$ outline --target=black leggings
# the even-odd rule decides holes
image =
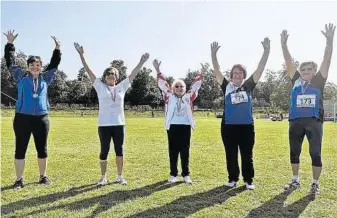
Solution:
[[[177,176],[178,174],[177,163],[179,154],[180,152],[182,171],[182,177],[187,176],[190,174],[189,169],[189,154],[190,146],[191,130],[191,126],[189,125],[181,125],[171,124],[169,130],[167,130],[168,140],[169,149],[170,167],[170,175],[173,176]]]
[[[36,115],[28,115],[24,114],[16,113],[14,118],[13,127],[15,134],[16,143],[15,155],[15,159],[25,159],[25,157],[30,138],[31,134],[33,134],[36,149],[38,158],[42,159],[47,158],[47,141],[49,129],[50,124],[48,114],[35,116]]]
[[[312,161],[312,166],[322,167],[322,161],[321,152],[323,132],[323,123],[319,120],[315,118],[300,118],[289,122],[289,131],[290,153],[290,160],[292,164],[300,164],[300,157],[304,136],[306,135],[309,142],[309,151]]]
[[[99,126],[98,129],[99,136],[101,145],[101,149],[100,156],[99,155],[100,160],[107,160],[108,155],[110,148],[111,138],[112,138],[114,145],[116,156],[123,156],[123,152],[124,134],[124,125],[121,125],[117,126]]]
[[[238,149],[240,149],[241,158],[242,166],[242,173],[244,181],[250,184],[252,183],[254,177],[253,156],[253,148],[255,141],[255,137],[254,126],[253,124],[247,125],[235,125],[221,124],[221,131],[222,139],[224,144],[226,155],[227,168],[229,181],[238,181],[240,172],[239,173],[238,156]]]

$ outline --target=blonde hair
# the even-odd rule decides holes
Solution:
[[[109,67],[105,69],[103,75],[104,80],[105,78],[105,77],[108,73],[113,72],[114,72],[118,81],[119,77],[119,72],[117,68],[113,67]]]

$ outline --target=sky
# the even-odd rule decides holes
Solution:
[[[78,55],[72,43],[77,42],[83,45],[87,62],[97,76],[101,76],[104,70],[113,59],[123,59],[128,69],[127,74],[137,65],[142,54],[148,52],[151,56],[144,66],[153,70],[152,61],[156,58],[162,61],[161,70],[168,76],[179,78],[184,77],[188,69],[195,70],[200,68],[200,63],[211,63],[210,43],[217,41],[221,47],[218,52],[218,59],[222,70],[230,69],[233,65],[239,63],[245,65],[249,75],[256,69],[263,52],[262,42],[265,36],[271,39],[271,50],[266,69],[275,70],[280,70],[284,61],[280,43],[280,34],[283,29],[287,29],[289,34],[288,45],[290,52],[294,59],[300,62],[313,60],[320,65],[322,61],[326,41],[321,31],[326,23],[332,22],[337,26],[337,1],[321,2],[300,1],[296,2],[286,1],[189,1],[130,1],[126,2],[106,1],[95,2],[81,1],[37,1],[33,2],[1,1],[1,32],[13,29],[19,34],[15,42],[16,48],[30,55],[40,55],[44,62],[49,62],[54,47],[54,43],[50,36],[56,36],[61,42],[62,59],[59,69],[67,73],[69,79],[74,79],[82,65]],[[334,45],[335,49],[332,59],[328,80],[337,83],[337,36],[335,36]],[[7,41],[6,36],[1,35],[2,49]]]

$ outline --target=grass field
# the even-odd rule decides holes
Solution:
[[[94,186],[100,176],[98,156],[99,152],[99,141],[97,131],[97,120],[96,116],[86,117],[68,117],[52,116],[48,148],[49,155],[48,174],[53,184],[49,186],[38,185],[38,171],[35,148],[32,138],[27,152],[25,176],[26,186],[21,190],[11,190],[15,176],[13,159],[14,153],[14,134],[12,128],[12,117],[2,117],[1,132],[1,205],[1,216],[6,217],[162,217],[319,217],[337,217],[337,124],[329,122],[324,123],[323,156],[323,171],[320,182],[321,186],[321,194],[314,199],[309,193],[311,180],[311,162],[306,139],[303,145],[300,172],[302,187],[294,192],[283,192],[283,185],[289,181],[291,174],[289,163],[288,133],[288,121],[274,122],[266,120],[257,120],[255,125],[256,139],[254,154],[256,191],[248,191],[244,189],[242,179],[238,188],[229,190],[224,187],[227,177],[223,144],[220,135],[220,120],[212,117],[197,117],[197,127],[192,136],[190,165],[191,175],[194,184],[190,186],[180,183],[172,185],[166,183],[169,170],[166,133],[163,127],[163,118],[152,118],[127,116],[125,150],[125,167],[124,176],[130,183],[126,186],[113,184],[116,174],[113,149],[110,154],[108,178],[111,183],[107,186],[100,188]]]

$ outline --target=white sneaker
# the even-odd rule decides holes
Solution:
[[[236,187],[237,182],[233,181],[229,182],[224,185],[231,188]]]
[[[173,176],[170,176],[168,180],[168,182],[173,183],[177,182],[177,178]]]
[[[186,176],[182,178],[184,179],[182,180],[184,180],[186,184],[192,184],[192,180],[191,180],[190,176]]]
[[[255,185],[251,184],[245,183],[246,188],[249,190],[255,190]]]
[[[127,181],[122,177],[124,176],[118,176],[116,182],[122,185],[126,185],[127,183]]]
[[[107,181],[106,177],[103,177],[98,181],[97,186],[103,186],[107,185]]]

